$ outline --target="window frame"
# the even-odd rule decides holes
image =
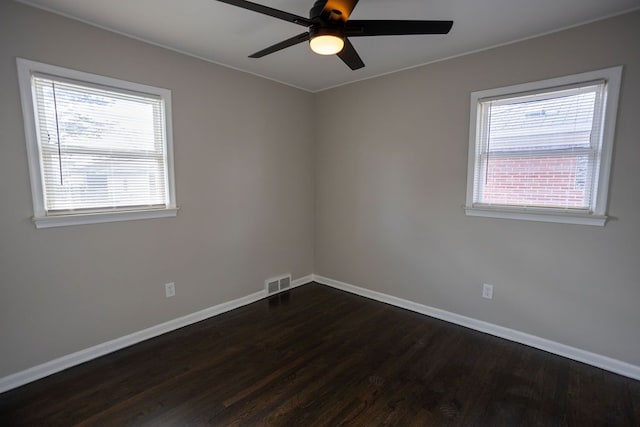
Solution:
[[[466,216],[474,216],[587,225],[604,226],[607,221],[608,196],[618,103],[623,66],[617,66],[604,69],[544,80],[473,92],[470,97],[470,119],[466,203],[464,208]],[[482,102],[489,99],[517,97],[531,93],[540,93],[549,92],[573,86],[585,86],[599,80],[605,82],[603,113],[599,163],[597,167],[598,178],[594,185],[594,204],[592,212],[587,212],[570,209],[557,208],[478,204],[474,202],[476,169],[479,143],[483,121]]]
[[[176,217],[178,209],[176,203],[173,152],[171,101],[171,90],[117,79],[38,62],[17,57],[18,78],[22,109],[34,214],[32,220],[37,228],[44,228],[64,226],[168,217]],[[64,80],[69,80],[89,86],[96,85],[107,88],[111,87],[116,91],[126,91],[160,98],[163,106],[166,165],[168,201],[164,207],[156,208],[125,208],[119,209],[83,211],[77,213],[48,215],[46,210],[42,166],[42,159],[37,129],[35,92],[33,91],[32,78],[33,74],[43,74]]]

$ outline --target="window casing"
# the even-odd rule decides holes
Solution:
[[[168,90],[62,68],[18,58],[18,69],[34,207],[34,222],[37,228],[172,216],[176,215],[171,129],[171,94]]]
[[[622,66],[608,69],[542,81],[472,93],[466,207],[466,215],[596,225],[606,224],[607,194]]]

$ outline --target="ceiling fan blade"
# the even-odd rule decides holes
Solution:
[[[394,20],[349,20],[345,26],[345,34],[350,37],[376,36],[395,35],[430,34],[447,34],[451,29],[454,21],[432,21]]]
[[[266,6],[243,0],[218,0],[218,1],[232,5],[266,15],[304,26],[309,26],[313,23],[308,18],[302,17],[297,15],[282,11]]]
[[[330,15],[332,11],[336,10],[341,12],[340,17],[343,21],[347,21],[353,10],[357,4],[359,0],[326,0],[323,9],[323,14],[327,14]]]
[[[304,32],[281,42],[264,49],[249,56],[249,58],[260,58],[267,55],[278,51],[283,49],[309,40],[310,37],[308,32]]]
[[[365,65],[360,57],[354,47],[348,39],[345,39],[345,44],[343,50],[336,55],[341,58],[340,59],[353,70],[356,70],[364,67]]]

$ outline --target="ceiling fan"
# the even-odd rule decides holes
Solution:
[[[317,0],[310,9],[309,18],[303,17],[266,6],[243,0],[217,0],[219,1],[303,26],[309,30],[250,55],[249,58],[259,58],[297,44],[308,41],[312,50],[316,53],[323,55],[331,55],[335,54],[353,70],[359,69],[365,66],[348,37],[357,37],[432,34],[447,34],[453,25],[453,21],[382,20],[350,20],[348,19],[359,0]]]

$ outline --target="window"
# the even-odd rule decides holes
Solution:
[[[137,219],[176,216],[173,170],[170,116],[170,91],[164,89],[118,80],[25,60],[18,59],[18,70],[26,135],[34,210],[33,220],[38,228]]]
[[[466,210],[466,215],[597,225],[605,225],[608,185],[616,114],[622,67],[616,67],[566,77],[471,93],[471,117]]]

